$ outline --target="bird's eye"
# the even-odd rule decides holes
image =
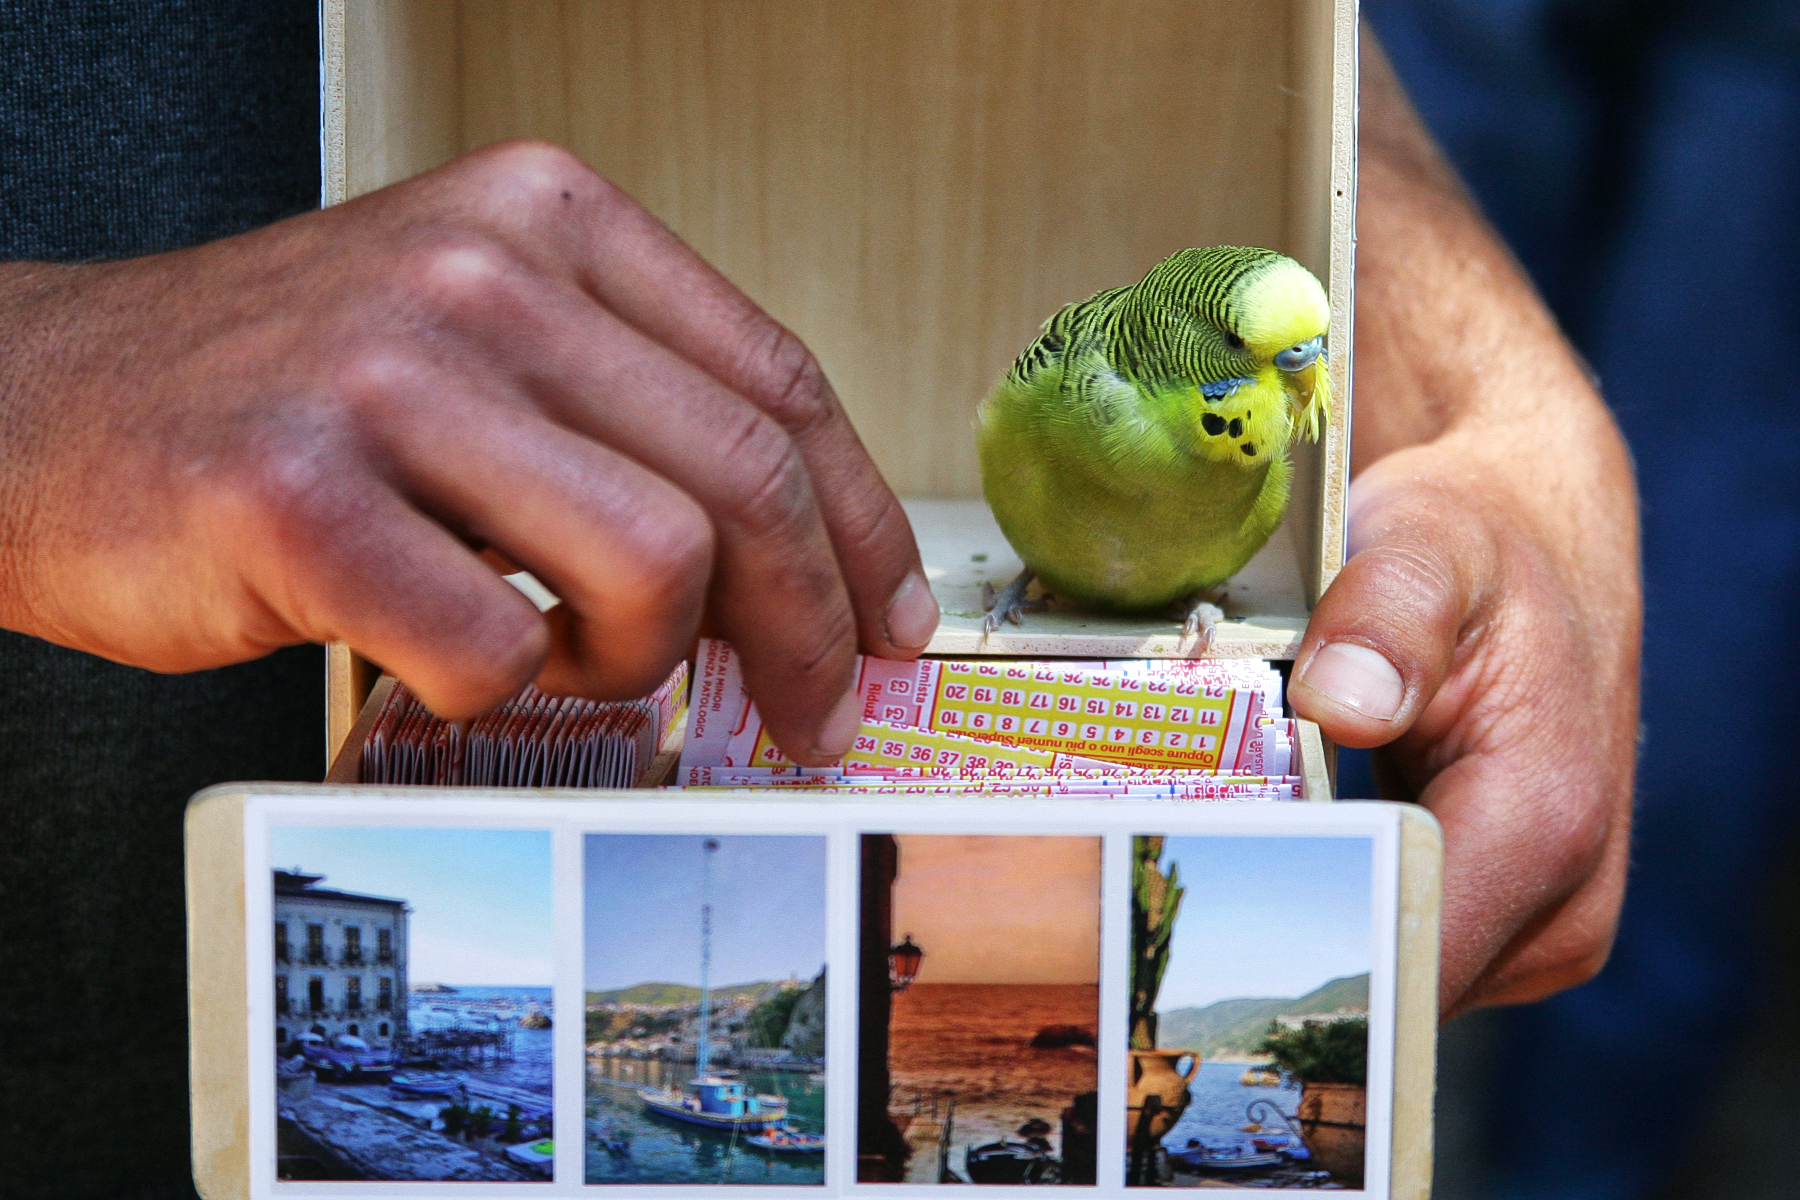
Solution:
[[[1233,332],[1228,330],[1225,335],[1228,345],[1235,350],[1242,350],[1245,346],[1243,339]]]

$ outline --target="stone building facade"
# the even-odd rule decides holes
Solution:
[[[297,870],[273,872],[276,1039],[279,1052],[295,1052],[294,1037],[309,1030],[330,1039],[344,1033],[359,1036],[376,1048],[388,1048],[407,1034],[408,906],[404,900],[338,891],[317,886],[326,878]]]

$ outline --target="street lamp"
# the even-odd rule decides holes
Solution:
[[[925,952],[912,941],[911,933],[907,933],[902,943],[891,947],[888,957],[891,990],[897,993],[905,990],[918,975]]]

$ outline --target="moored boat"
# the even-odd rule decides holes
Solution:
[[[1193,1138],[1183,1150],[1168,1150],[1169,1159],[1179,1168],[1204,1172],[1230,1172],[1280,1166],[1285,1160],[1281,1153],[1255,1151],[1245,1152],[1241,1147],[1221,1148],[1206,1147]]]
[[[554,1160],[554,1141],[550,1137],[530,1142],[506,1147],[506,1156],[523,1167],[548,1177],[552,1172]]]
[[[970,1182],[977,1184],[1047,1184],[1061,1182],[1061,1165],[1055,1157],[1048,1142],[1039,1136],[1023,1141],[1007,1139],[968,1148],[965,1152],[964,1169]]]
[[[682,1089],[639,1089],[638,1093],[647,1112],[704,1128],[757,1134],[786,1120],[788,1102],[784,1096],[752,1093],[741,1080],[710,1070],[712,1006],[710,984],[711,946],[711,864],[720,842],[708,837],[703,843],[700,986],[695,1075]]]
[[[683,1090],[640,1089],[638,1094],[648,1112],[705,1128],[760,1132],[787,1119],[787,1100],[781,1096],[751,1093],[742,1081],[715,1075],[693,1078]]]
[[[763,1133],[750,1136],[745,1140],[748,1145],[771,1153],[803,1155],[824,1153],[827,1141],[823,1135],[804,1132],[790,1127],[785,1124],[771,1126]]]
[[[441,1072],[408,1072],[392,1074],[388,1085],[391,1093],[408,1097],[433,1098],[439,1097],[448,1098],[458,1096],[466,1089],[465,1076]]]

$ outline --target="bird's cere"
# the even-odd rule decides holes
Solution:
[[[1285,371],[1296,372],[1311,366],[1319,359],[1323,345],[1322,335],[1293,346],[1276,354],[1274,360],[1277,367]]]

